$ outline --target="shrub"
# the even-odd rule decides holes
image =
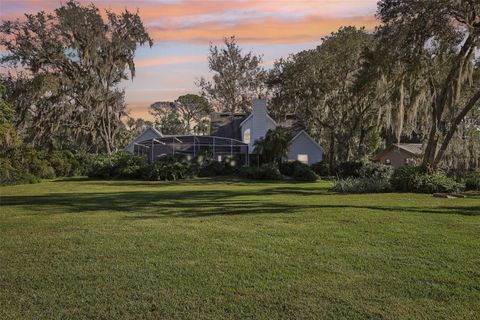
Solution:
[[[55,171],[53,167],[52,167],[47,159],[47,153],[43,151],[38,151],[32,148],[27,148],[24,150],[22,150],[23,154],[23,162],[26,168],[29,173],[40,178],[50,179],[55,177]]]
[[[311,167],[311,168],[317,175],[321,177],[325,177],[330,175],[330,172],[329,167],[327,163],[323,161],[319,161],[321,162],[314,163]]]
[[[284,162],[279,166],[279,170],[281,173],[282,174],[286,176],[291,177],[294,175],[294,172],[297,167],[304,167],[308,168],[308,166],[301,162],[297,161],[287,161],[289,162]]]
[[[157,181],[161,181],[176,180],[186,178],[189,168],[187,164],[178,162],[171,159],[164,159],[150,164],[143,169],[142,178],[148,180]]]
[[[0,158],[0,185],[9,185],[29,183],[35,183],[39,182],[39,179],[28,172],[26,168],[22,167],[14,166],[9,159],[4,158]]]
[[[458,192],[463,186],[451,178],[442,173],[436,173],[434,174],[426,174],[418,175],[415,179],[413,192],[424,193],[451,192]]]
[[[86,173],[88,177],[92,178],[107,179],[112,179],[112,170],[113,168],[112,159],[106,155],[99,154],[101,155],[92,155],[90,159],[90,163],[86,169]]]
[[[465,185],[467,190],[475,190],[480,191],[480,171],[476,171],[468,175],[465,181]]]
[[[62,151],[58,150],[51,152],[48,156],[48,160],[51,166],[54,168],[56,176],[71,176],[77,173],[80,166],[79,162],[76,158],[73,153],[67,150]]]
[[[295,166],[292,178],[299,181],[310,181],[312,182],[317,180],[318,178],[316,174],[307,166]]]
[[[376,193],[387,192],[391,191],[391,186],[388,180],[375,178],[346,178],[344,179],[340,179],[336,181],[334,187],[333,185],[332,191],[343,193]]]
[[[358,173],[359,177],[364,178],[370,178],[384,180],[390,180],[393,173],[393,169],[390,165],[386,165],[381,163],[375,162],[363,162],[361,167],[359,168]]]
[[[363,165],[363,162],[357,161],[348,161],[340,164],[337,169],[337,175],[342,178],[355,177],[360,177],[360,175],[359,171]]]
[[[400,191],[423,193],[452,192],[458,192],[463,186],[455,181],[442,173],[427,174],[420,167],[410,166],[405,166],[395,170],[392,176],[391,181],[392,186],[395,190]]]
[[[276,167],[266,164],[259,167],[242,167],[239,172],[240,176],[247,179],[260,180],[281,180],[282,176],[280,172]]]
[[[403,191],[407,192],[415,190],[415,179],[417,175],[423,174],[421,168],[416,166],[406,165],[395,170],[391,178],[391,184],[393,189],[397,191]]]
[[[224,174],[226,170],[224,164],[220,162],[216,161],[209,161],[204,163],[202,167],[199,169],[198,176],[202,177],[206,177],[219,176]]]
[[[148,161],[144,157],[136,156],[127,152],[118,152],[112,156],[112,160],[111,177],[115,178],[128,179],[136,179],[140,178],[142,173],[147,165],[148,165]]]

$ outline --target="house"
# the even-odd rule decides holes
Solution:
[[[139,144],[140,143],[149,140],[157,138],[162,138],[163,134],[159,131],[153,127],[149,127],[131,142],[125,149],[128,152],[136,154],[137,148]]]
[[[311,165],[323,159],[323,149],[298,123],[298,121],[292,121],[293,116],[288,118],[284,122],[278,123],[268,114],[266,100],[264,99],[254,99],[251,113],[247,115],[237,114],[220,113],[212,114],[211,129],[211,135],[214,136],[236,138],[248,145],[248,153],[252,154],[254,150],[254,144],[256,140],[265,136],[268,130],[272,130],[279,126],[283,126],[291,130],[292,138],[287,160],[292,161],[298,160],[306,164]]]
[[[266,99],[253,99],[253,111],[249,114],[211,113],[211,132],[210,136],[202,135],[164,135],[155,128],[149,128],[136,138],[126,147],[126,151],[136,154],[145,155],[151,162],[164,156],[182,154],[188,156],[195,156],[201,153],[208,153],[215,159],[220,161],[226,157],[236,157],[240,164],[249,164],[249,156],[253,153],[255,140],[264,137],[269,130],[274,129],[280,125],[291,130],[292,138],[287,160],[293,161],[297,160],[309,165],[323,160],[323,149],[296,121],[292,121],[291,117],[279,125],[267,112]]]
[[[397,144],[393,144],[388,147],[374,156],[372,157],[372,161],[376,161],[391,165],[395,169],[406,165],[407,164],[413,164],[418,162],[423,153],[422,144],[414,143],[401,143]]]

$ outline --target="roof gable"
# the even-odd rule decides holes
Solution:
[[[302,130],[296,134],[291,140],[290,142],[292,143],[297,139],[302,136],[304,136],[309,140],[318,148],[323,152],[323,150],[322,146],[317,143],[305,130]]]
[[[253,117],[253,113],[249,113],[251,114],[240,123],[240,127],[243,127],[246,123],[249,120]],[[269,119],[275,127],[276,125],[277,127],[277,123],[271,116],[267,114],[267,119]]]

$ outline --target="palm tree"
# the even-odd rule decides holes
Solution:
[[[268,131],[264,138],[257,139],[254,143],[254,154],[257,154],[261,162],[269,164],[275,164],[280,165],[283,159],[287,157],[290,146],[290,135],[289,131],[285,128],[281,127],[277,127],[276,129]]]

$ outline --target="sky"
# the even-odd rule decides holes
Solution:
[[[207,58],[210,45],[220,45],[224,37],[235,36],[238,43],[245,52],[252,51],[256,54],[263,55],[263,63],[266,68],[271,67],[276,59],[307,49],[315,48],[320,42],[322,37],[331,33],[346,25],[365,26],[367,30],[372,30],[377,23],[375,16],[377,0],[199,0],[109,0],[87,1],[81,0],[82,4],[92,2],[100,8],[116,11],[126,9],[137,10],[154,41],[154,47],[140,47],[136,53],[136,75],[134,79],[125,83],[127,107],[132,117],[150,118],[147,108],[155,101],[172,101],[182,94],[200,92],[195,83],[202,76],[209,77]],[[51,11],[61,4],[61,0],[0,0],[0,20],[21,19],[25,13],[34,13],[42,10]]]

